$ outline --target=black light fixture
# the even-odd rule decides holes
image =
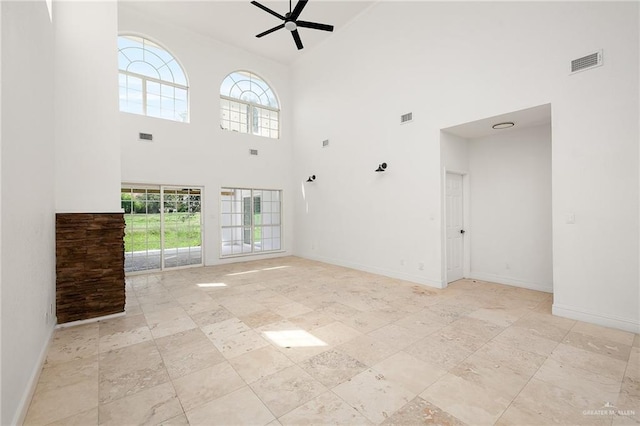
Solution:
[[[313,175],[309,176],[309,177],[306,182],[312,182],[316,180],[316,175]]]
[[[378,168],[374,171],[377,172],[384,172],[387,167],[387,163],[383,162],[384,163],[379,164]]]

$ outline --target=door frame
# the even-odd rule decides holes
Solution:
[[[130,275],[145,274],[170,270],[187,269],[185,268],[201,267],[205,265],[205,246],[204,242],[206,234],[205,231],[204,208],[204,199],[205,185],[199,185],[160,184],[150,183],[132,183],[127,181],[121,183],[120,188],[132,188],[159,189],[160,198],[159,202],[160,206],[160,268],[126,272],[126,275]],[[200,249],[201,251],[201,262],[198,264],[194,264],[165,267],[165,258],[164,253],[165,247],[164,188],[195,188],[200,189],[200,221],[201,243]]]
[[[441,288],[445,288],[448,286],[447,267],[447,256],[446,213],[446,182],[447,174],[456,174],[462,176],[463,204],[463,223],[465,231],[463,249],[463,277],[466,278],[470,276],[470,265],[471,261],[470,246],[472,236],[470,218],[470,197],[469,172],[443,168],[441,179],[441,209],[442,213],[441,228],[441,251],[442,255],[441,274],[442,277]]]

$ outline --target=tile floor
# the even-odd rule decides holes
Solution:
[[[640,336],[550,315],[551,294],[464,279],[441,291],[403,281],[293,257],[128,277],[126,316],[96,323],[56,330],[25,424],[86,425],[106,424],[221,425],[338,424],[361,425],[470,424],[525,425],[557,424],[612,425],[640,423]]]

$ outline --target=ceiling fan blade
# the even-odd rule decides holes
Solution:
[[[299,0],[291,14],[290,19],[295,21],[299,16],[306,5],[308,1],[309,0]]]
[[[334,28],[333,25],[330,25],[318,23],[303,21],[296,21],[296,25],[299,27],[307,28],[332,32]]]
[[[284,24],[281,24],[279,25],[261,33],[255,36],[258,38],[260,38],[271,33],[280,29],[284,28]]]
[[[298,49],[299,50],[303,49],[303,45],[298,32],[299,31],[295,30],[291,32],[295,42]]]
[[[252,4],[269,13],[277,17],[282,20],[285,20],[285,17],[281,15],[276,12],[265,6],[264,6],[256,1],[251,1],[251,5]]]

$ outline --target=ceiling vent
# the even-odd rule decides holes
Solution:
[[[573,60],[571,62],[571,74],[572,74],[590,69],[603,65],[602,53],[602,49],[598,51],[590,54]]]
[[[322,142],[322,146],[324,147],[328,147],[329,145],[329,140],[327,139],[328,140],[323,140]]]
[[[152,134],[148,133],[139,133],[139,139],[141,140],[145,140],[152,141],[153,139],[153,138]]]
[[[258,150],[256,149],[250,149],[249,151],[250,155],[252,155],[257,156],[258,154]]]
[[[409,113],[408,113],[401,115],[401,124],[405,124],[413,121],[412,112],[411,112]]]

